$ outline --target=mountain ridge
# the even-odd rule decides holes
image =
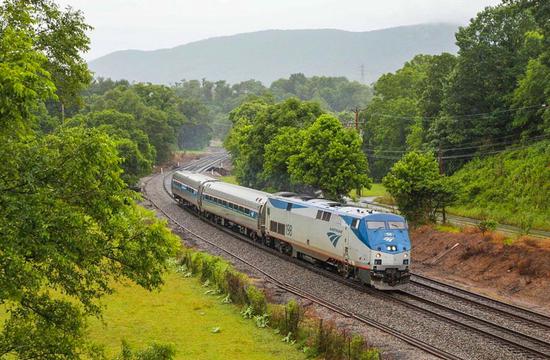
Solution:
[[[345,76],[352,80],[361,80],[360,65],[365,64],[365,82],[372,82],[385,72],[394,71],[418,53],[435,54],[443,52],[456,52],[453,35],[459,25],[443,23],[434,23],[402,26],[362,32],[332,29],[267,30],[215,37],[157,50],[142,50],[132,49],[116,51],[89,62],[90,68],[97,76],[165,84],[174,83],[183,79],[195,79],[224,80],[234,83],[254,78],[268,85],[273,81],[300,72],[310,76],[316,75],[329,76]],[[350,49],[356,50],[353,54],[349,53]]]

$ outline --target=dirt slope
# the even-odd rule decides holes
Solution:
[[[429,227],[422,227],[411,232],[414,264],[413,271],[454,283],[474,291],[505,301],[550,313],[550,240],[521,239],[516,241],[511,245],[504,245],[503,237],[496,234],[483,234],[472,229],[457,233],[441,232]],[[458,246],[450,250],[457,242]],[[442,255],[439,260],[433,261]]]

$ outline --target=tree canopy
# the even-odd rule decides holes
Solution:
[[[112,291],[112,282],[126,277],[149,290],[162,284],[162,274],[168,265],[167,260],[176,254],[180,242],[155,215],[136,204],[137,195],[128,189],[122,178],[120,151],[130,144],[121,145],[114,129],[63,126],[54,128],[45,136],[38,128],[42,116],[48,116],[47,105],[53,101],[69,101],[76,91],[90,76],[80,55],[83,45],[89,42],[81,29],[87,29],[78,12],[59,10],[55,3],[47,1],[5,1],[0,8],[0,112],[2,124],[0,135],[0,208],[0,232],[2,236],[0,247],[0,302],[7,314],[0,333],[0,357],[70,359],[100,357],[100,351],[85,339],[86,315],[100,315],[99,299]],[[112,125],[120,120],[120,114],[103,113],[85,121]]]
[[[383,179],[383,183],[388,191],[396,201],[400,211],[412,224],[422,224],[435,221],[436,212],[453,203],[456,199],[457,192],[456,188],[446,176],[439,174],[438,164],[436,160],[432,155],[415,152],[410,152],[397,162],[393,166],[390,171]]]
[[[288,158],[288,169],[292,182],[300,184],[305,184],[322,190],[325,197],[338,200],[352,189],[370,187],[370,180],[368,176],[368,168],[366,159],[361,149],[361,139],[358,133],[353,129],[345,129],[337,118],[326,114],[320,116],[312,125],[302,131],[303,140],[296,153]]]

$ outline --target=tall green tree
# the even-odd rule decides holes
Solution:
[[[383,179],[383,183],[388,191],[396,201],[400,211],[407,219],[411,223],[416,225],[436,221],[436,212],[443,209],[456,201],[457,193],[456,185],[451,182],[446,176],[439,174],[438,164],[433,155],[414,152],[409,152],[402,159],[394,164],[390,171]]]
[[[77,115],[69,120],[64,125],[65,127],[84,126],[90,128],[97,128],[111,136],[115,140],[118,153],[122,159],[121,166],[124,171],[121,176],[128,185],[133,186],[137,183],[139,179],[151,173],[153,164],[156,158],[156,154],[155,149],[149,141],[147,134],[139,128],[138,122],[133,115],[119,112],[115,110],[103,110],[103,111]]]
[[[264,188],[270,185],[278,189],[278,184],[271,183],[263,177],[265,147],[280,133],[290,127],[300,129],[312,123],[322,112],[318,104],[313,102],[305,102],[292,98],[276,104],[271,104],[262,97],[243,104],[229,115],[234,125],[225,142],[225,146],[231,154],[234,162],[235,173],[240,184],[257,188]]]
[[[498,143],[502,137],[513,134],[512,117],[513,113],[509,111],[510,99],[520,77],[524,72],[529,59],[529,52],[524,51],[525,34],[536,29],[537,25],[530,11],[526,11],[515,5],[500,5],[493,7],[489,7],[477,14],[467,27],[460,28],[456,35],[459,54],[457,65],[451,76],[445,99],[445,111],[450,117],[445,131],[452,136],[443,140],[450,144],[478,141],[485,138],[485,143]]]
[[[32,38],[32,49],[46,57],[43,67],[49,74],[56,87],[56,98],[49,99],[56,105],[54,112],[61,115],[65,109],[79,104],[79,94],[89,83],[92,77],[81,54],[89,50],[90,41],[85,33],[93,28],[84,22],[83,14],[79,11],[68,8],[62,11],[53,0],[30,0],[26,1],[12,0],[5,0],[1,6],[0,26],[4,29],[8,27],[26,34]]]
[[[115,141],[103,131],[81,127],[55,130],[52,134],[43,136],[34,131],[38,108],[68,93],[56,92],[55,84],[80,83],[79,76],[61,81],[51,74],[52,57],[65,58],[62,53],[50,54],[44,50],[43,38],[34,31],[57,21],[59,13],[54,10],[37,13],[36,8],[50,2],[7,1],[0,8],[0,109],[1,113],[0,148],[0,235],[0,301],[6,313],[0,334],[0,358],[75,359],[101,356],[85,336],[86,315],[100,315],[99,299],[112,291],[113,281],[127,278],[150,290],[159,286],[169,258],[175,255],[179,244],[177,239],[154,214],[136,205],[137,196],[128,190],[120,176],[122,171]],[[67,52],[67,58],[78,51],[78,45],[72,44]]]
[[[368,176],[368,165],[361,148],[361,139],[355,130],[345,129],[337,118],[326,114],[320,116],[311,126],[303,130],[303,141],[298,153],[290,156],[288,166],[291,179],[294,183],[305,184],[322,190],[325,197],[332,199],[340,199],[352,189],[357,188],[370,187],[370,180]]]

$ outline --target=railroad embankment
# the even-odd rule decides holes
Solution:
[[[454,282],[463,287],[501,300],[541,310],[550,313],[550,304],[547,299],[550,292],[550,241],[523,237],[514,240],[506,238],[498,233],[488,232],[484,233],[475,228],[438,230],[432,227],[425,226],[411,231],[415,262],[413,270],[432,277]]]

